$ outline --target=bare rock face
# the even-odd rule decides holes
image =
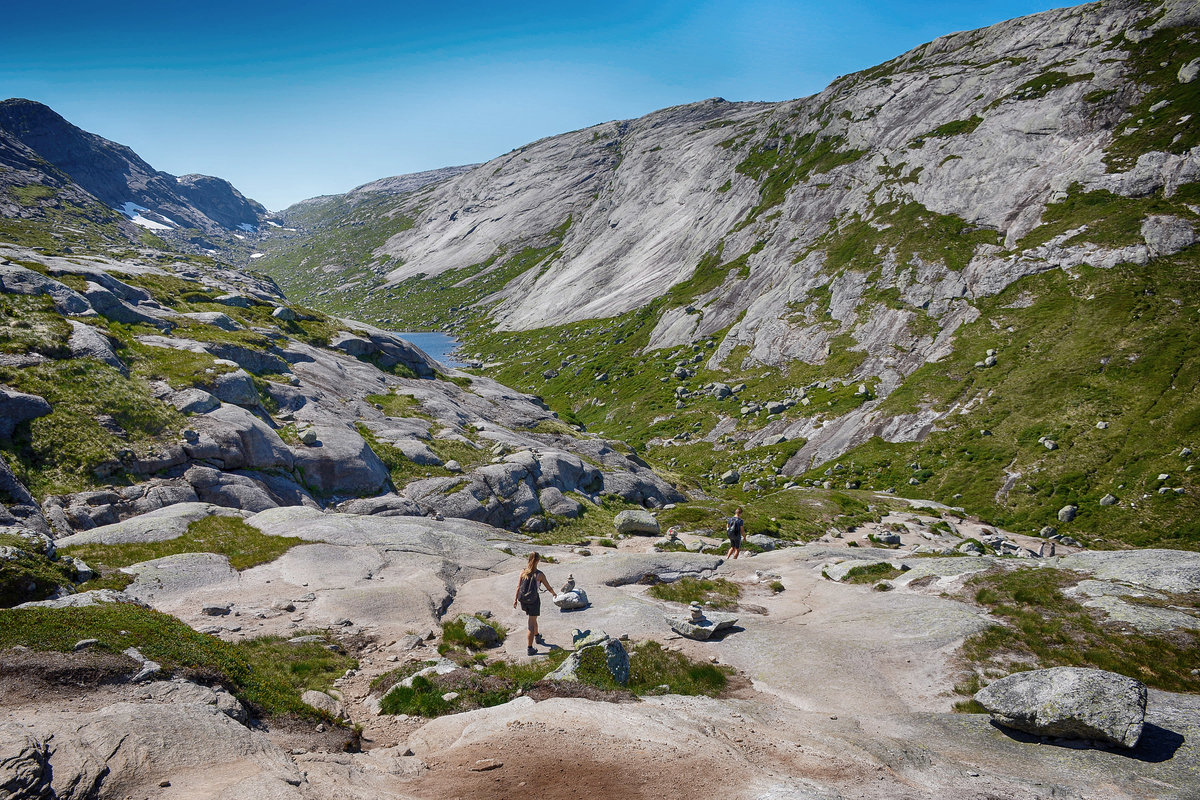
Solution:
[[[1032,734],[1077,739],[1094,739],[1128,748],[1134,747],[1141,736],[1146,712],[1147,692],[1144,684],[1128,677],[1096,669],[1059,667],[1016,673],[996,681],[976,693],[975,699],[987,709],[998,724]]]

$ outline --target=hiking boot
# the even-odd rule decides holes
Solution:
[[[535,636],[535,642],[542,645],[547,645],[547,641],[539,634]]]
[[[538,654],[538,651],[534,647],[530,646],[531,647],[527,647],[527,656],[534,656]]]

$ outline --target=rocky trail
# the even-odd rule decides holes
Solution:
[[[359,667],[336,683],[349,723],[361,727],[363,752],[339,752],[343,739],[311,728],[249,729],[221,713],[211,690],[181,681],[68,689],[62,692],[4,694],[4,777],[10,787],[50,766],[58,796],[78,796],[62,782],[95,782],[100,797],[505,797],[528,791],[547,797],[689,797],[717,785],[732,798],[1090,798],[1195,797],[1200,704],[1194,696],[1151,692],[1146,731],[1137,749],[1127,752],[1015,734],[990,724],[987,715],[951,713],[957,645],[990,622],[980,609],[950,596],[968,575],[999,563],[995,556],[936,558],[821,541],[727,561],[714,555],[655,552],[651,537],[628,537],[613,551],[584,556],[575,548],[543,548],[554,560],[543,568],[556,585],[570,572],[592,606],[568,613],[545,604],[541,629],[549,645],[570,648],[573,629],[600,629],[638,641],[653,638],[698,660],[714,660],[738,669],[742,686],[717,699],[664,695],[617,703],[569,697],[520,697],[504,705],[427,720],[376,714],[367,692],[371,679],[407,661],[437,657],[425,634],[459,613],[489,611],[510,633],[496,656],[524,661],[524,616],[511,608],[516,576],[532,546],[521,537],[463,521],[327,515],[296,507],[259,512],[247,521],[269,535],[295,534],[306,540],[276,561],[236,573],[219,556],[175,556],[136,566],[126,594],[227,639],[333,627],[358,653]],[[677,606],[649,597],[646,574],[669,580],[685,575],[725,577],[742,587],[737,626],[719,639],[695,642],[672,633],[663,617]],[[1144,591],[1198,579],[1196,557],[1141,551],[1127,554]],[[912,565],[890,593],[826,578],[840,565],[883,558]],[[1047,569],[1068,565],[1103,572],[1107,554],[1080,553],[1036,561]],[[786,589],[773,593],[766,581],[780,580]],[[203,613],[219,600],[219,617]]]

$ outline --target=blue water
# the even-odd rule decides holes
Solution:
[[[447,366],[456,368],[465,367],[465,363],[455,357],[460,343],[456,338],[448,334],[440,332],[392,332],[398,336],[414,344],[436,360]]]

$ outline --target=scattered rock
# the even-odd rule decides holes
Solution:
[[[1112,506],[1118,504],[1118,498],[1111,494],[1106,494],[1100,499],[1099,504],[1102,506]]]
[[[1068,523],[1074,520],[1077,514],[1078,507],[1073,504],[1069,504],[1061,508],[1058,512],[1057,516],[1060,522]]]

